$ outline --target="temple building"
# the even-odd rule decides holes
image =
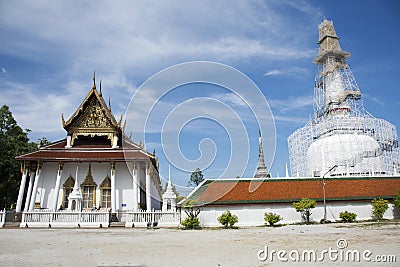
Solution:
[[[158,169],[158,163],[155,153],[146,152],[143,144],[138,145],[132,141],[124,133],[124,126],[121,125],[122,115],[118,122],[112,113],[111,108],[107,106],[103,98],[100,83],[100,92],[96,88],[95,78],[93,78],[93,86],[81,104],[72,116],[66,122],[62,114],[62,125],[66,132],[66,138],[47,145],[34,152],[20,156],[16,159],[21,162],[22,170],[22,175],[19,193],[17,201],[16,212],[39,210],[48,210],[52,211],[63,210],[101,210],[110,211],[117,216],[125,210],[137,211],[141,209],[149,211],[161,209],[161,184]]]

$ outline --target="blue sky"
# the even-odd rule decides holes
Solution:
[[[276,149],[271,169],[272,177],[285,175],[285,165],[288,161],[287,138],[289,134],[306,123],[313,113],[312,98],[316,67],[311,61],[317,53],[317,25],[325,18],[333,20],[343,50],[351,52],[348,62],[363,94],[364,106],[373,116],[383,118],[400,127],[398,73],[400,62],[399,42],[400,8],[398,1],[372,1],[368,0],[342,1],[275,1],[43,1],[0,1],[0,105],[7,104],[22,127],[31,129],[30,139],[35,140],[42,137],[55,141],[66,137],[61,124],[61,113],[69,118],[91,88],[93,71],[96,70],[98,81],[102,79],[103,95],[107,102],[110,96],[112,109],[116,117],[124,114],[133,95],[143,82],[156,73],[175,64],[191,61],[213,61],[228,65],[244,73],[259,87],[268,102],[275,120],[276,132]],[[160,175],[166,179],[168,172],[168,162],[163,152],[159,129],[167,114],[179,104],[193,98],[204,97],[216,99],[226,104],[242,118],[247,132],[250,151],[247,167],[242,176],[251,178],[256,167],[258,126],[250,110],[224,88],[208,84],[191,84],[176,88],[163,97],[151,115],[152,123],[146,132],[146,148],[150,151],[156,149],[160,162]],[[205,138],[205,152],[216,152],[214,162],[203,171],[206,178],[219,178],[228,162],[231,148],[227,127],[211,120],[196,119],[182,128],[179,143],[183,155],[190,160],[196,160],[201,154],[197,146]],[[186,185],[190,174],[171,167],[172,179],[177,185]],[[273,155],[274,142],[268,139],[270,133],[265,133],[264,154]],[[132,139],[138,143],[141,139],[133,126],[127,126],[133,133]]]

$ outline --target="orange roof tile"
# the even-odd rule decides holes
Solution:
[[[278,202],[291,202],[305,197],[319,200],[323,199],[323,193],[322,180],[319,178],[305,178],[287,179],[274,178],[265,180],[255,179],[235,179],[207,180],[198,188],[189,195],[189,198],[194,199],[199,203],[204,204],[226,204],[255,203]],[[344,178],[326,178],[326,199],[331,200],[372,199],[376,197],[390,198],[397,194],[400,190],[400,177],[348,177]]]

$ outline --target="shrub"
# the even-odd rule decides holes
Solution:
[[[238,217],[236,215],[232,215],[230,211],[228,210],[222,214],[222,215],[218,217],[218,221],[226,228],[231,228],[235,225],[234,224],[238,222]]]
[[[270,212],[266,212],[265,214],[264,212],[264,220],[269,223],[270,226],[274,226],[273,225],[283,219],[282,218],[280,215]]]
[[[196,217],[188,217],[180,223],[186,229],[196,229],[200,227],[200,222],[198,218]]]
[[[355,220],[357,216],[357,214],[356,213],[348,212],[350,211],[339,212],[339,217],[345,222],[351,222],[355,221]]]
[[[393,202],[395,206],[396,207],[400,207],[400,190],[395,197],[393,201]]]
[[[379,199],[373,199],[371,203],[373,208],[372,213],[378,220],[382,220],[384,214],[388,208],[388,200],[385,200],[381,198]]]
[[[300,212],[303,218],[306,222],[308,224],[310,219],[311,213],[312,215],[311,210],[313,207],[314,209],[316,205],[316,201],[312,199],[307,198],[303,198],[298,202],[294,202],[293,205],[297,212]]]
[[[187,199],[187,200],[183,202],[182,206],[187,216],[187,218],[181,222],[181,225],[186,229],[194,229],[199,228],[200,224],[200,222],[197,216],[199,215],[200,211],[201,211],[199,207],[197,206],[195,201],[191,199]]]

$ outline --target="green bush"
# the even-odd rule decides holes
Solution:
[[[273,226],[273,225],[283,219],[282,218],[280,215],[270,212],[266,212],[265,214],[264,212],[264,220],[269,223],[269,225]]]
[[[388,200],[385,200],[381,198],[379,199],[373,199],[371,203],[373,208],[372,213],[378,220],[382,220],[384,214],[388,208]]]
[[[345,222],[351,222],[355,221],[355,220],[357,216],[357,214],[356,213],[348,212],[350,211],[339,212],[339,217]]]
[[[200,226],[200,222],[198,218],[196,217],[188,217],[180,223],[186,229],[198,229]]]
[[[234,224],[238,222],[238,217],[236,215],[232,215],[230,211],[228,210],[222,214],[222,215],[218,217],[218,222],[219,222],[226,228],[231,228],[235,225]]]
[[[311,209],[316,207],[316,201],[312,199],[307,198],[303,198],[298,202],[293,202],[293,206],[296,210],[296,211],[301,213],[301,215],[306,222],[308,224],[310,220],[311,213]]]
[[[393,201],[393,202],[395,206],[396,207],[400,207],[400,190],[395,197]]]
[[[200,222],[198,218],[198,216],[201,210],[200,208],[193,199],[187,199],[181,204],[184,209],[185,214],[186,212],[187,218],[181,222],[181,225],[186,229],[195,229],[200,228]]]

